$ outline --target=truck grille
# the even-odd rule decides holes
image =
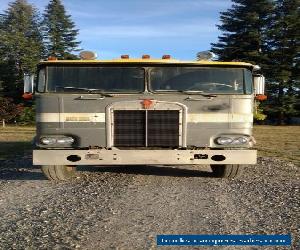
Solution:
[[[144,110],[140,111],[130,110],[114,110],[114,146],[121,147],[177,147],[179,144],[179,110]]]

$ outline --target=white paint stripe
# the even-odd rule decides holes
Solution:
[[[36,116],[36,121],[39,122],[105,122],[105,113],[37,113]]]
[[[253,118],[252,114],[246,114],[238,113],[240,114],[220,113],[200,113],[198,114],[188,114],[187,118],[187,122],[192,123],[225,123],[230,122],[234,123],[253,122]]]
[[[37,113],[36,118],[36,122],[101,122],[105,122],[105,113]],[[244,114],[240,113],[238,114],[216,113],[192,113],[187,115],[187,122],[192,123],[225,123],[230,122],[235,123],[253,122],[253,118],[252,114]]]

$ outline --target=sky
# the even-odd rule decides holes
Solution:
[[[81,43],[80,47],[85,50],[90,50],[95,51],[98,55],[98,59],[107,59],[118,58],[122,54],[129,54],[131,58],[138,58],[145,54],[149,54],[153,58],[159,58],[164,54],[169,54],[174,58],[184,60],[194,60],[197,52],[207,50],[211,47],[210,43],[217,42],[220,34],[216,26],[219,22],[219,12],[227,10],[232,4],[230,0],[108,0],[61,0],[67,12],[75,23],[76,27],[79,31],[78,39]],[[42,14],[46,6],[50,0],[26,0],[37,7]],[[7,9],[8,3],[12,0],[0,0],[0,13]]]

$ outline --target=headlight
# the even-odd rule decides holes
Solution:
[[[225,137],[218,137],[220,138],[216,138],[218,139],[216,140],[218,144],[222,145],[226,145],[231,144],[233,140],[231,138]]]
[[[57,140],[54,138],[48,137],[44,137],[42,138],[41,139],[41,143],[46,145],[50,145],[55,144]]]
[[[57,143],[60,144],[72,144],[74,141],[75,140],[71,137],[63,137],[65,138],[61,138],[57,139]]]
[[[244,144],[248,142],[248,138],[244,137],[238,137],[240,138],[235,138],[232,142],[232,144]]]
[[[69,145],[73,143],[74,141],[75,140],[71,137],[57,136],[45,136],[40,139],[40,142],[45,145],[53,145],[57,144],[60,145],[64,145],[68,144]]]
[[[249,137],[245,136],[241,136],[237,137],[220,137],[216,138],[216,143],[220,145],[240,145],[245,144],[249,142]]]

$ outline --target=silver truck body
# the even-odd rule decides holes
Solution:
[[[145,86],[143,93],[118,93],[110,96],[94,93],[51,93],[45,92],[36,93],[36,120],[37,128],[35,141],[37,148],[33,153],[33,163],[37,165],[109,165],[160,164],[164,165],[207,164],[256,164],[256,151],[251,149],[255,141],[252,136],[253,118],[253,108],[254,94],[218,94],[211,96],[207,96],[199,94],[179,93],[153,93]],[[143,146],[125,147],[116,144],[116,126],[120,127],[123,120],[130,115],[141,124],[144,133]],[[166,147],[157,146],[150,140],[164,140],[164,127],[171,126],[164,118],[169,115],[177,124],[174,128],[178,130],[177,139],[170,136],[165,140],[175,140],[177,145]],[[61,136],[74,137],[74,143],[70,146],[63,147],[44,145],[39,140],[44,137]],[[243,145],[220,145],[215,141],[220,136],[231,137],[246,136],[249,141]],[[158,66],[168,64],[185,65],[193,65],[189,63],[182,64],[163,61],[151,62],[151,66]],[[225,67],[240,67],[252,70],[252,65],[248,64],[230,63]],[[148,128],[152,126],[151,120],[158,124],[154,130],[157,135],[149,134]],[[122,65],[138,64],[145,67],[145,62],[129,62],[125,60]],[[221,67],[217,64],[202,63],[205,67]],[[144,100],[150,100],[151,105],[145,107]],[[131,133],[122,138],[130,137],[135,135]],[[48,63],[46,62],[39,67],[44,67]],[[78,62],[79,66],[84,62]],[[107,63],[115,65],[111,62]]]

